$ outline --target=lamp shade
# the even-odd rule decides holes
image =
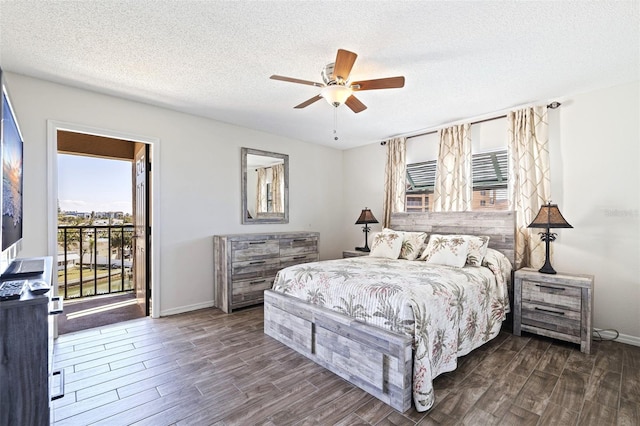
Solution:
[[[320,95],[327,100],[330,105],[337,107],[342,104],[351,96],[352,92],[351,88],[347,86],[341,85],[329,85],[322,89]]]
[[[557,204],[553,204],[549,203],[542,205],[536,217],[528,226],[530,228],[573,228],[564,218],[558,208]]]
[[[372,213],[371,210],[365,207],[366,208],[362,210],[360,215],[355,224],[379,223]]]

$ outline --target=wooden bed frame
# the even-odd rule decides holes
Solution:
[[[386,403],[401,412],[408,410],[412,403],[412,338],[375,327],[341,314],[271,290],[265,290],[264,295],[264,332]],[[489,212],[459,212],[397,213],[392,215],[390,227],[395,230],[414,231],[423,231],[429,234],[457,234],[490,236],[489,246],[503,253],[514,265],[515,249],[515,214],[509,210]]]

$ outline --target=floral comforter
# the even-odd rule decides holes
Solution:
[[[497,251],[490,250],[481,267],[467,266],[460,268],[427,264],[423,261],[392,260],[368,257],[360,257],[309,263],[288,267],[279,272],[274,283],[273,290],[337,311],[381,328],[413,336],[414,361],[413,370],[413,398],[417,411],[425,411],[432,407],[434,400],[432,379],[444,372],[453,371],[457,366],[457,357],[465,355],[497,335],[509,309],[507,284],[512,269],[509,261]]]

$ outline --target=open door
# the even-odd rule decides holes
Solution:
[[[134,236],[133,240],[134,252],[134,278],[137,302],[140,307],[147,317],[149,314],[149,306],[150,296],[149,277],[150,271],[148,255],[149,249],[150,232],[149,221],[149,178],[149,144],[137,143],[135,145],[135,162],[134,160],[135,185],[133,209],[134,223]]]

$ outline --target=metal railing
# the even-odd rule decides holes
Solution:
[[[133,260],[132,245],[134,229],[133,225],[82,225],[78,226],[64,225],[58,225],[58,286],[59,294],[64,295],[64,299],[70,299],[125,292],[134,290],[133,277]]]

